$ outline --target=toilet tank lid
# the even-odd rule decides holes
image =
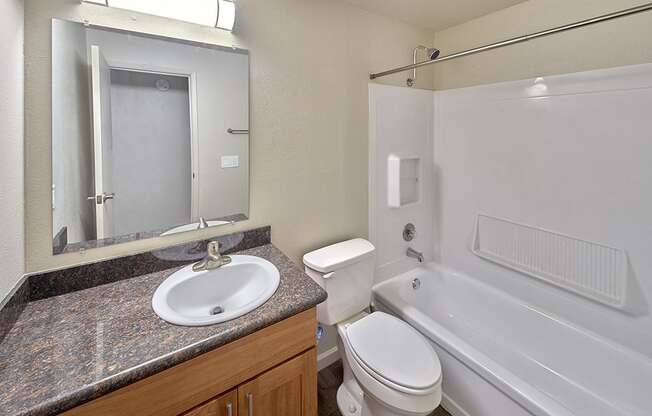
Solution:
[[[354,239],[330,245],[308,253],[304,255],[303,260],[304,264],[310,268],[319,272],[328,273],[344,267],[358,262],[374,253],[375,247],[367,240],[360,238]]]

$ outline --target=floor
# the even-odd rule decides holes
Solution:
[[[341,361],[339,361],[324,369],[318,373],[318,416],[342,416],[338,409],[336,401],[336,393],[338,388],[342,381],[342,373],[343,373]],[[431,414],[431,416],[450,416],[450,414],[440,407]]]

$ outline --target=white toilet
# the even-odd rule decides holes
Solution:
[[[374,245],[363,239],[354,239],[322,248],[307,254],[303,257],[306,273],[328,292],[328,299],[317,307],[318,321],[327,325],[336,325],[339,334],[338,347],[343,360],[344,380],[337,393],[338,406],[343,416],[391,416],[406,415],[423,416],[428,415],[440,404],[442,379],[440,363],[435,351],[424,337],[409,325],[397,318],[383,312],[365,313],[371,301],[374,267]]]

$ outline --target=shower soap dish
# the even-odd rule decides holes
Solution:
[[[626,300],[628,273],[628,258],[624,250],[576,238],[556,232],[478,213],[476,221],[474,236],[471,250],[477,256],[604,304],[620,309],[626,308]]]

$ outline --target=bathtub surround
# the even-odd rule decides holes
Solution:
[[[417,261],[405,255],[408,248],[424,253],[425,261],[431,261],[435,252],[433,233],[434,224],[436,173],[433,161],[433,120],[434,104],[432,91],[409,89],[398,87],[369,84],[370,115],[369,120],[369,181],[370,205],[369,223],[370,237],[377,250],[377,259],[375,277],[376,281],[380,281],[413,268]],[[419,197],[417,201],[398,208],[390,207],[388,203],[388,168],[389,158],[395,155],[408,158],[419,157],[417,186]],[[415,224],[416,232],[415,236],[410,242],[402,238],[404,227],[409,223]]]
[[[3,147],[0,153],[0,220],[3,236],[0,240],[0,305],[8,298],[24,273],[25,267],[24,195],[23,152],[24,147],[23,136],[23,81],[24,75],[23,52],[23,0],[5,0],[0,3],[0,37],[3,41],[1,47],[3,63],[0,67],[0,139]]]
[[[399,207],[391,214],[406,222],[428,213],[434,220],[432,232],[435,262],[413,270],[385,281],[383,273],[376,273],[380,302],[431,337],[443,362],[445,407],[479,415],[490,410],[499,414],[522,415],[577,415],[646,415],[652,405],[644,388],[652,376],[652,341],[650,307],[652,299],[652,263],[650,259],[652,198],[641,190],[652,188],[651,147],[649,136],[652,126],[648,112],[652,106],[652,64],[642,64],[435,92],[431,92],[434,112],[429,115],[410,110],[409,102],[418,102],[423,91],[400,91],[413,97],[389,99],[395,86],[373,86],[369,109],[396,106],[396,110],[386,112],[369,143],[390,153],[401,146],[381,132],[404,132],[433,118],[433,136],[420,135],[424,147],[432,139],[434,152],[434,202],[432,212],[418,206],[414,212]],[[400,257],[402,240],[392,221],[370,222],[370,233],[380,247],[396,244],[394,251],[378,251],[378,269]],[[370,188],[372,212],[385,208],[382,181]],[[506,267],[483,257],[482,248],[510,255],[514,262]],[[618,253],[619,270],[605,269],[603,251],[585,248],[592,246]],[[479,216],[519,225],[519,231],[489,223],[477,223]],[[618,301],[585,296],[595,289],[618,294]],[[548,272],[562,275],[553,285],[532,276]],[[561,287],[570,282],[582,286],[583,296]],[[548,247],[549,235],[563,236],[555,247]],[[579,250],[573,262],[563,260],[574,248]],[[418,120],[401,117],[404,105]],[[481,226],[481,244],[473,239],[477,226]],[[531,266],[529,271],[517,272],[520,263]],[[538,236],[523,234],[523,223]],[[618,403],[627,403],[627,409],[620,409]],[[386,180],[378,172],[375,180]],[[603,279],[596,281],[600,269]]]
[[[411,51],[415,44],[430,44],[434,34],[336,1],[281,0],[272,2],[245,0],[238,1],[238,21],[234,33],[108,8],[62,0],[47,1],[26,0],[26,79],[29,86],[25,96],[26,120],[26,265],[29,272],[69,266],[231,232],[274,223],[274,241],[298,264],[304,253],[324,243],[367,234],[366,154],[367,150],[367,75],[374,68],[382,68],[411,58]],[[50,33],[52,17],[76,20],[88,19],[91,23],[203,42],[240,46],[251,51],[251,219],[241,224],[196,233],[136,242],[79,253],[51,256],[51,217],[50,104],[41,94],[50,89]],[[424,70],[421,74],[419,87],[431,88],[432,73]],[[404,77],[398,76],[382,81],[403,85]],[[314,192],[314,183],[320,183],[320,192]]]
[[[281,280],[280,286],[270,300],[254,311],[234,320],[205,327],[181,327],[168,324],[157,317],[151,307],[152,294],[163,280],[189,262],[185,256],[192,245],[180,246],[126,258],[72,269],[67,277],[70,282],[89,281],[88,288],[65,285],[65,271],[56,272],[57,278],[39,278],[31,300],[14,326],[0,345],[0,353],[5,359],[0,371],[0,379],[5,380],[0,396],[0,413],[21,416],[37,416],[54,415],[188,360],[308,309],[325,300],[327,294],[269,242],[270,228],[252,231],[247,238],[240,233],[220,238],[228,253],[258,256],[271,262],[279,269]],[[48,280],[58,286],[54,292],[43,290],[42,285]],[[60,293],[58,288],[67,286],[69,292]],[[45,353],[49,364],[44,364],[42,358]],[[101,280],[90,279],[96,273]],[[59,381],[52,384],[53,377]]]
[[[652,333],[647,330],[652,324],[649,305],[652,300],[652,261],[649,255],[652,239],[649,214],[652,210],[652,197],[643,191],[652,187],[652,170],[648,156],[652,151],[649,135],[652,125],[647,110],[652,107],[652,63],[438,92],[435,96],[435,163],[442,174],[438,181],[440,196],[437,200],[438,226],[438,242],[442,264],[485,282],[516,297],[529,304],[652,359]],[[471,234],[478,212],[557,232],[581,239],[625,250],[628,262],[627,285],[629,291],[623,309],[616,310],[479,258],[469,250]],[[555,264],[545,264],[543,270],[548,269]]]
[[[652,152],[646,133],[652,128],[644,109],[652,107],[652,64],[647,64],[577,73],[431,93],[434,101],[434,133],[431,139],[421,134],[423,144],[434,139],[435,189],[434,210],[418,206],[413,212],[400,208],[389,212],[404,222],[433,211],[434,223],[431,229],[421,227],[425,233],[434,233],[434,258],[437,262],[482,280],[535,306],[647,356],[652,358],[652,335],[645,329],[652,321],[649,315],[652,283],[648,277],[652,270],[647,250],[652,244],[649,232],[641,232],[641,224],[649,223],[648,212],[652,211],[650,198],[641,196],[640,189],[648,189],[652,175],[646,155]],[[471,252],[478,213],[506,219],[626,251],[627,270],[610,276],[625,276],[627,293],[624,305],[598,303],[480,258]],[[418,121],[400,117],[402,105],[394,113],[384,115],[384,131],[409,131]],[[379,238],[378,246],[388,245],[386,236],[397,234],[395,221],[370,222],[370,234]],[[378,268],[382,272],[383,266],[403,256],[398,235],[391,240],[398,246],[391,252],[378,251]],[[373,203],[371,213],[382,210],[384,185],[381,180],[370,188]],[[381,133],[369,140],[378,150],[392,141]],[[375,93],[370,95],[372,108],[383,108],[374,99],[383,95]],[[389,96],[392,86],[371,86]],[[411,99],[416,102],[424,92],[415,91]],[[554,270],[554,264],[545,264],[541,270]],[[378,272],[377,282],[387,277]],[[398,94],[411,94],[407,89]]]

